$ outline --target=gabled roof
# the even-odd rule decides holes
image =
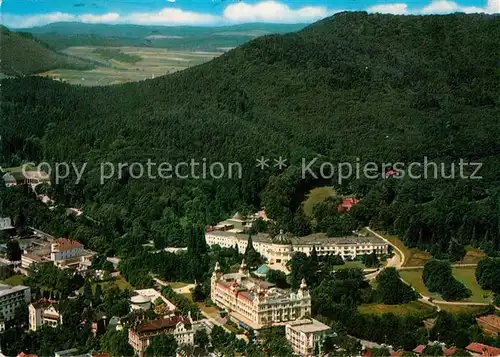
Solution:
[[[500,356],[500,348],[498,348],[491,346],[479,343],[477,343],[473,342],[466,347],[466,350],[476,353],[491,357],[496,356]]]
[[[65,238],[57,238],[54,243],[55,243],[59,245],[58,249],[61,251],[64,251],[76,248],[80,248],[84,245],[74,240],[72,240]]]
[[[137,326],[138,327],[134,330],[139,333],[150,332],[158,331],[169,328],[174,328],[178,323],[182,323],[187,326],[191,326],[191,321],[188,317],[176,316],[166,318],[148,321],[144,322]]]

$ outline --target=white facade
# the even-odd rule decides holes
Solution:
[[[29,329],[33,331],[37,331],[40,327],[44,325],[52,327],[56,327],[62,324],[62,315],[59,310],[58,304],[43,301],[41,302],[33,303],[29,305]]]
[[[59,238],[51,246],[51,260],[56,262],[78,258],[84,255],[84,248],[82,244],[78,242],[63,238]]]
[[[195,330],[193,326],[194,323],[190,316],[185,317],[175,316],[166,318],[143,322],[129,329],[129,343],[137,355],[142,356],[154,337],[164,334],[172,334],[179,345],[194,345]]]
[[[274,238],[264,234],[252,235],[252,243],[255,250],[263,256],[270,264],[277,263],[286,264],[296,252],[300,252],[310,255],[314,246],[318,256],[338,255],[345,259],[355,259],[358,255],[371,254],[374,252],[379,256],[388,253],[388,245],[384,240],[374,237],[363,237],[359,236],[330,238],[323,234],[315,234],[304,237],[288,237],[282,234]],[[206,242],[209,246],[218,245],[226,248],[238,246],[239,253],[245,253],[249,235],[236,233],[227,231],[212,231],[205,234]]]
[[[0,312],[4,317],[5,321],[8,321],[14,318],[16,309],[23,306],[25,304],[29,304],[31,300],[31,292],[29,287],[24,286],[20,285],[16,286],[12,286],[0,284]]]
[[[307,357],[315,355],[315,349],[321,350],[323,341],[325,336],[332,334],[330,327],[314,319],[309,319],[305,320],[300,320],[287,323],[285,327],[285,334],[293,349],[294,353]]]
[[[311,315],[311,298],[304,279],[297,293],[286,290],[279,289],[266,282],[250,277],[243,261],[239,273],[229,274],[222,274],[217,263],[211,279],[211,300],[218,306],[226,310],[234,321],[247,328],[259,329],[263,327],[307,317]]]
[[[12,223],[10,217],[3,217],[5,218],[0,217],[0,231],[2,230],[6,230],[13,229]]]

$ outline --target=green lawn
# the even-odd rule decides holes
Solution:
[[[396,305],[374,304],[364,304],[359,306],[358,309],[360,313],[364,314],[381,315],[387,313],[392,313],[398,315],[427,315],[434,312],[434,308],[431,306],[417,301],[413,301],[407,304]]]
[[[2,281],[0,281],[1,283],[13,286],[19,285],[23,285],[24,279],[27,278],[23,275],[14,275],[9,278]]]
[[[491,299],[491,292],[483,290],[476,281],[475,276],[475,267],[457,267],[453,269],[453,276],[471,290],[472,296],[464,301],[489,303]],[[439,294],[435,293],[430,293],[427,289],[423,281],[422,276],[423,269],[412,269],[410,270],[400,270],[399,272],[402,278],[416,289],[420,293],[426,296],[430,296],[436,299],[443,300]]]
[[[133,291],[134,289],[123,277],[119,277],[121,278],[98,283],[101,285],[102,291],[105,291],[113,287],[113,286],[117,286],[119,289],[123,291],[128,290]],[[97,283],[93,283],[91,284],[92,288],[92,290],[95,294],[95,290]],[[83,288],[82,286],[79,290],[80,293],[83,293]]]
[[[351,268],[357,268],[364,269],[366,268],[364,264],[360,261],[355,260],[353,261],[346,261],[345,264],[341,265],[338,265],[334,266],[335,271],[336,270],[339,270]]]
[[[423,269],[413,269],[409,270],[400,270],[399,273],[402,278],[408,283],[414,287],[417,291],[423,295],[431,297],[435,299],[442,300],[441,295],[434,293],[430,293],[427,289],[423,281],[422,276]]]
[[[457,267],[453,269],[453,274],[456,279],[464,284],[468,288],[472,291],[472,296],[466,301],[490,303],[492,295],[490,291],[483,290],[477,282],[475,276],[475,267]]]
[[[189,283],[181,282],[171,282],[167,284],[173,289],[176,289],[185,287],[185,286],[189,285]]]
[[[308,216],[312,216],[312,213],[314,205],[325,200],[329,197],[335,195],[335,191],[332,187],[326,186],[324,187],[319,187],[312,190],[308,194],[306,199],[303,204],[303,209],[304,213]]]

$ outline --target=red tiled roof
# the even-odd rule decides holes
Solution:
[[[405,352],[405,351],[401,349],[401,350],[391,352],[390,356],[393,357],[402,357]]]
[[[477,343],[473,342],[466,347],[466,350],[476,353],[481,354],[484,356],[492,357],[495,356],[500,356],[500,348],[498,348],[491,346],[479,343]]]
[[[425,350],[427,347],[427,345],[418,345],[414,350],[413,348],[413,352],[417,353],[418,354],[422,354]]]
[[[60,238],[53,242],[59,245],[58,249],[61,251],[64,251],[76,248],[80,248],[84,246],[80,243],[76,241],[65,238]]]
[[[145,322],[141,324],[136,328],[136,332],[140,333],[151,332],[175,327],[180,321],[185,325],[190,326],[192,321],[187,317],[177,316],[173,316],[173,317],[154,320]]]
[[[447,356],[452,356],[456,351],[457,350],[456,347],[451,347],[449,348],[444,348],[443,351],[444,355]]]
[[[365,349],[362,354],[362,357],[372,357],[373,353],[371,349]]]
[[[342,203],[338,206],[338,211],[342,211],[344,210],[349,211],[352,207],[358,203],[359,203],[360,200],[355,198],[346,198],[348,199],[344,199]]]
[[[19,357],[39,357],[35,354],[27,354],[23,352],[21,352],[16,356]]]

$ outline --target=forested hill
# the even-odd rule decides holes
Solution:
[[[484,161],[483,181],[389,181],[352,182],[341,189],[365,196],[364,211],[356,217],[361,225],[371,222],[389,230],[398,221],[397,234],[411,233],[409,240],[419,239],[419,245],[439,243],[441,248],[459,228],[464,241],[498,235],[499,204],[497,195],[500,148],[498,48],[500,44],[500,23],[497,16],[481,15],[411,16],[371,15],[364,13],[340,13],[293,34],[265,36],[252,41],[206,64],[172,75],[143,82],[103,88],[80,88],[36,78],[3,81],[1,131],[5,153],[23,158],[77,161],[89,161],[91,166],[101,161],[129,162],[136,160],[188,161],[192,158],[245,163],[249,167],[242,180],[182,181],[113,180],[102,187],[89,175],[83,184],[65,189],[73,203],[86,203],[95,216],[114,217],[127,226],[141,225],[153,235],[179,218],[198,223],[209,223],[241,206],[265,204],[271,214],[289,230],[295,230],[294,222],[303,222],[292,197],[311,182],[303,183],[289,170],[268,181],[269,173],[255,169],[255,158],[283,156],[297,166],[303,156],[311,160],[315,155],[335,162],[339,160],[386,162],[422,160],[424,155],[449,162],[460,159]],[[431,227],[448,232],[436,238]],[[463,228],[463,218],[471,221]]]
[[[84,60],[59,53],[52,49],[44,43],[27,33],[19,33],[8,30],[5,26],[0,26],[0,73],[15,76],[20,76],[43,72],[55,68],[88,69],[92,68],[92,64]]]

